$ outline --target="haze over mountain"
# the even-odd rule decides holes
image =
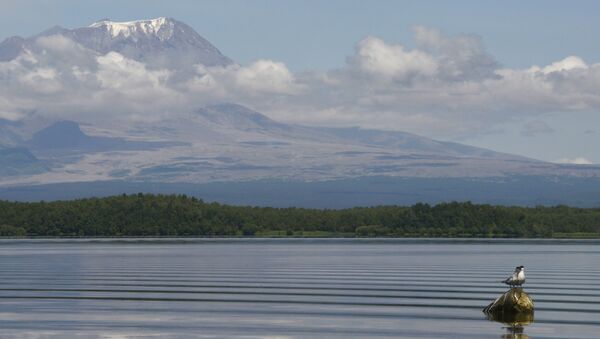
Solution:
[[[219,76],[235,84],[241,101],[248,95],[243,86],[252,86],[274,101],[298,89],[278,78],[261,77],[260,70],[266,67],[279,72],[277,64],[265,62],[246,68],[236,64],[187,25],[169,17],[119,23],[101,19],[87,27],[72,29],[55,27],[30,38],[11,37],[0,44],[0,61],[6,64],[43,64],[34,80],[48,84],[42,95],[51,97],[72,87],[69,98],[56,104],[46,112],[43,108],[19,111],[0,120],[0,186],[13,187],[61,183],[104,182],[122,181],[130,183],[197,184],[271,181],[301,183],[347,180],[368,177],[435,179],[441,178],[489,180],[522,176],[561,178],[600,178],[600,166],[560,165],[450,142],[444,142],[400,131],[385,131],[353,127],[339,128],[308,126],[279,122],[219,94],[219,87],[203,93],[204,99],[197,102],[181,95],[183,83],[192,86],[209,86]],[[79,88],[88,86],[92,89],[102,84],[91,98],[80,96]],[[157,111],[144,114],[141,104],[153,100]],[[114,110],[98,111],[96,102],[112,102]],[[57,72],[58,65],[71,73]],[[160,87],[163,82],[171,87]]]

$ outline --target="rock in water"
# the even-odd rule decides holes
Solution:
[[[495,317],[506,317],[510,318],[520,314],[532,314],[534,310],[534,305],[533,301],[528,294],[524,292],[522,288],[512,288],[503,294],[485,308],[482,311],[488,315],[492,315]]]

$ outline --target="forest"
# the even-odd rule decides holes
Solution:
[[[0,236],[7,237],[224,237],[479,237],[530,238],[600,237],[600,208],[577,208],[565,206],[533,207],[499,206],[466,202],[453,202],[434,205],[420,203],[410,206],[389,206],[359,207],[341,210],[234,206],[205,202],[200,199],[183,195],[156,195],[140,194],[51,202],[18,202],[0,201]]]

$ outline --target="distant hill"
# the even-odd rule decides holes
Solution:
[[[35,174],[42,173],[48,170],[45,164],[34,156],[31,152],[24,148],[19,147],[11,148],[0,148],[0,176],[12,177],[15,176],[31,175]]]
[[[586,178],[600,176],[600,167],[589,165],[559,165],[456,143],[439,141],[405,132],[369,130],[357,128],[326,128],[292,125],[275,121],[260,113],[238,104],[227,103],[200,108],[184,117],[164,121],[157,125],[153,122],[136,124],[135,129],[120,130],[117,125],[109,131],[112,136],[92,135],[82,130],[79,124],[73,121],[58,121],[34,133],[30,139],[15,146],[30,150],[39,159],[51,165],[49,173],[25,174],[19,177],[0,178],[5,184],[43,184],[63,182],[126,180],[137,182],[195,183],[255,181],[259,180],[319,182],[374,176],[384,176],[410,178],[490,178],[514,176],[558,176]],[[96,128],[87,124],[86,128],[94,132]]]
[[[421,203],[410,206],[384,206],[338,210],[318,209],[237,207],[204,202],[198,199],[180,195],[153,195],[135,194],[71,201],[28,203],[16,203],[0,201],[0,236],[121,236],[125,237],[138,236],[240,236],[357,237],[392,236],[397,237],[537,237],[544,238],[574,236],[600,237],[600,209],[578,209],[564,206],[527,208],[480,205],[469,203],[444,203],[433,206]]]
[[[59,121],[35,133],[30,141],[25,144],[37,153],[42,155],[47,154],[51,154],[55,156],[62,154],[66,155],[116,151],[149,150],[160,148],[185,145],[185,143],[167,142],[130,141],[119,138],[101,137],[92,137],[82,132],[78,123],[71,121]]]
[[[531,206],[544,206],[565,205],[581,207],[600,207],[600,179],[592,178],[525,176],[518,176],[487,178],[431,178],[385,177],[367,177],[311,182],[299,180],[288,181],[270,180],[261,180],[242,182],[215,182],[202,184],[153,182],[114,180],[0,187],[0,199],[24,201],[37,201],[68,200],[93,197],[102,197],[126,193],[143,192],[157,194],[165,194],[178,193],[201,198],[207,201],[248,206],[297,207],[310,208],[348,208],[356,206],[399,205],[411,205],[419,202],[433,204],[450,201],[470,201],[483,204]]]
[[[77,121],[46,117],[29,112],[17,123],[0,123],[0,145],[4,150],[0,158],[0,186],[7,192],[19,192],[19,187],[28,192],[22,199],[35,199],[33,191],[49,200],[70,195],[52,185],[62,184],[73,189],[73,196],[104,194],[103,186],[109,187],[111,193],[140,186],[146,193],[158,185],[181,193],[192,187],[208,188],[215,200],[257,204],[313,206],[317,201],[323,206],[369,205],[379,203],[438,201],[445,199],[492,201],[510,204],[567,203],[589,206],[595,204],[600,193],[595,183],[600,177],[600,165],[561,165],[452,142],[442,141],[400,131],[387,131],[356,128],[330,128],[289,124],[273,120],[264,114],[235,102],[220,102],[215,98],[215,104],[200,106],[185,112],[165,112],[162,118],[148,119],[142,114],[129,124],[103,117],[102,112],[87,120]],[[143,68],[175,70],[182,74],[196,67],[236,67],[235,63],[186,24],[170,18],[162,17],[156,19],[125,22],[101,20],[84,27],[72,29],[53,27],[33,37],[11,37],[0,43],[0,61],[9,61],[26,54],[44,55],[44,49],[35,43],[42,37],[59,36],[72,42],[87,55],[98,56],[113,52],[143,63]],[[366,183],[385,178],[381,191]],[[61,62],[72,62],[66,54]]]

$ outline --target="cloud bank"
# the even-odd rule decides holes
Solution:
[[[117,120],[128,121],[158,121],[188,113],[204,105],[222,102],[233,102],[243,104],[265,113],[275,119],[296,123],[335,126],[357,126],[401,130],[439,137],[460,137],[494,130],[500,124],[520,119],[534,121],[524,127],[524,135],[553,132],[536,118],[554,112],[600,111],[600,64],[590,64],[576,56],[568,56],[549,65],[534,65],[526,69],[503,68],[486,50],[480,38],[472,35],[448,36],[438,30],[425,27],[415,27],[415,48],[387,42],[377,37],[367,37],[357,43],[353,54],[348,56],[340,68],[327,71],[291,72],[284,63],[271,60],[260,60],[248,65],[235,64],[222,67],[208,67],[197,65],[184,71],[175,67],[157,69],[114,52],[102,56],[60,35],[41,37],[15,59],[0,63],[0,120],[18,121],[37,115],[53,118],[93,121]]]
[[[560,163],[567,164],[584,165],[588,165],[593,164],[591,161],[583,157],[577,157],[575,158],[562,158],[555,161],[555,162]]]

